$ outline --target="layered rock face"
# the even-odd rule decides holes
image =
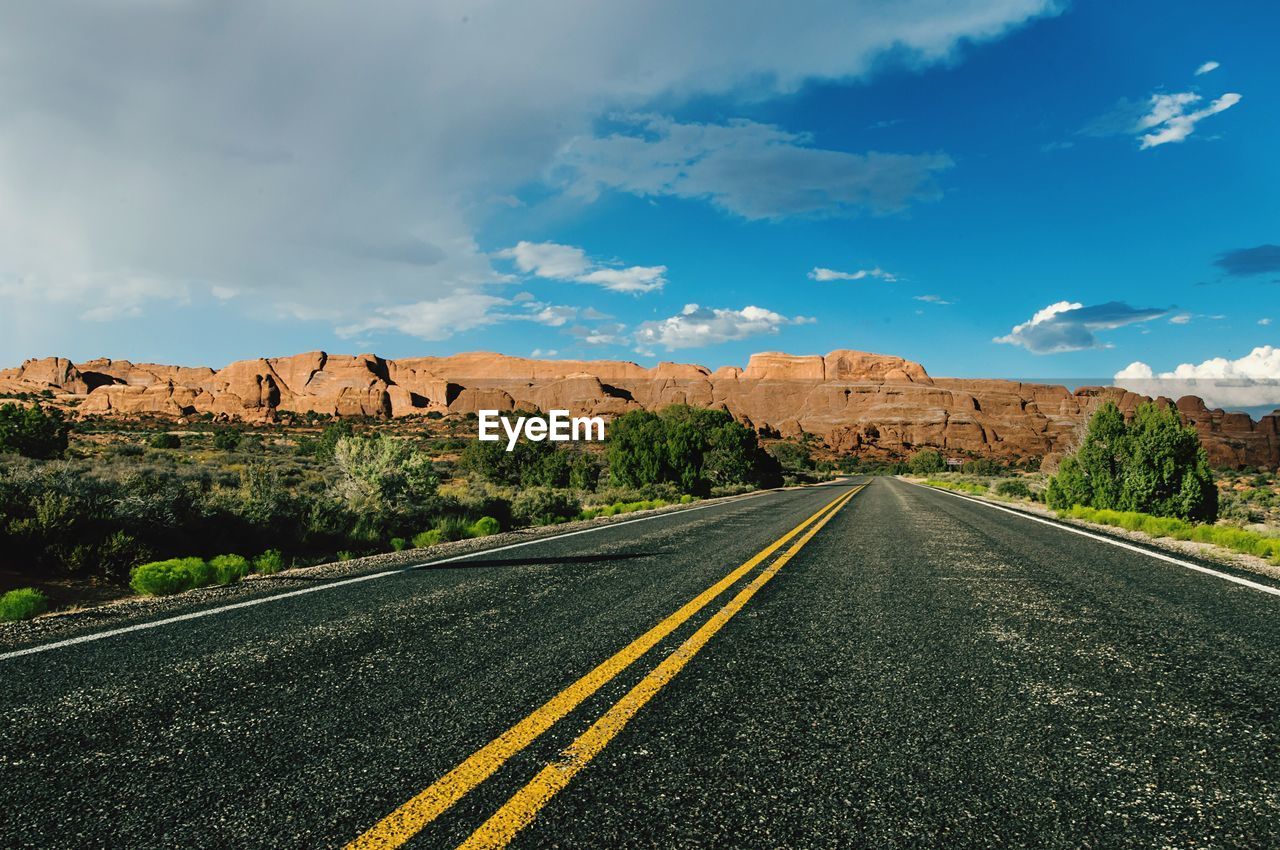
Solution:
[[[573,413],[609,416],[676,403],[723,409],[763,432],[785,436],[813,434],[838,451],[901,453],[932,445],[956,456],[977,455],[1004,459],[1053,458],[1073,448],[1090,413],[1107,398],[1128,412],[1147,398],[1111,387],[1082,388],[1072,393],[1063,387],[1009,381],[931,378],[921,365],[901,358],[839,349],[827,355],[754,354],[745,368],[727,367],[712,371],[697,365],[662,363],[650,369],[625,361],[534,360],[486,353],[390,360],[371,355],[330,355],[323,352],[236,362],[220,370],[135,363],[102,359],[75,364],[63,358],[36,359],[0,373],[0,393],[51,391],[63,402],[78,400],[79,415],[133,416],[141,413],[185,417],[207,413],[249,421],[276,421],[282,413],[314,412],[342,416],[401,417],[430,412],[465,413],[486,409],[537,411],[565,408]],[[1245,415],[1207,409],[1198,397],[1185,397],[1176,403],[1184,419],[1198,429],[1214,465],[1273,467],[1280,465],[1280,415],[1269,415],[1256,422]]]

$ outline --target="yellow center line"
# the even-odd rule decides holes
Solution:
[[[838,496],[783,536],[759,552],[622,649],[559,693],[509,729],[477,751],[347,845],[347,850],[382,850],[401,846],[495,772],[506,762],[689,619],[839,502],[854,492]]]
[[[757,576],[681,645],[673,654],[669,655],[562,752],[556,760],[548,764],[459,846],[459,850],[497,850],[505,847],[519,831],[533,821],[539,811],[620,732],[648,701],[676,676],[679,672],[746,603],[861,489],[863,485],[842,496],[841,502],[802,536],[791,548]]]

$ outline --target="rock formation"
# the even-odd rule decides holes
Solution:
[[[565,408],[575,414],[612,415],[676,403],[721,408],[765,433],[786,436],[814,434],[836,450],[898,455],[928,445],[958,456],[1053,459],[1072,448],[1083,423],[1102,400],[1111,399],[1128,412],[1147,398],[1114,387],[1089,387],[1070,392],[1065,387],[997,380],[931,378],[922,365],[896,357],[839,349],[826,355],[753,354],[745,368],[725,367],[712,372],[700,366],[665,362],[650,369],[625,361],[536,360],[485,353],[389,360],[372,355],[331,355],[321,352],[237,362],[219,370],[98,359],[77,364],[60,357],[34,360],[0,372],[0,394],[52,391],[56,403],[74,404],[78,415],[131,416],[145,413],[182,418],[204,414],[255,422],[278,421],[282,415],[314,412],[346,417],[400,417],[430,413],[470,413],[482,409],[542,411]],[[1214,465],[1270,467],[1280,466],[1280,412],[1254,421],[1246,415],[1208,409],[1198,397],[1185,397],[1176,402],[1183,419],[1198,429]]]

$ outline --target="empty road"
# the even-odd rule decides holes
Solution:
[[[1280,847],[1280,597],[945,493],[890,479],[850,479],[832,485],[769,493],[540,541],[173,623],[100,637],[86,624],[80,643],[47,647],[17,627],[0,644],[0,847],[191,847],[842,848],[855,847]],[[254,583],[259,597],[307,586],[305,575]],[[209,593],[185,605],[214,609],[220,597]]]

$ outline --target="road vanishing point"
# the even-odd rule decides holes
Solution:
[[[175,616],[123,605],[107,627],[100,619],[44,640],[9,631],[0,648],[0,846],[18,848],[567,848],[1278,847],[1280,838],[1280,599],[1273,583],[1186,558],[1158,557],[1137,546],[895,479],[851,477],[828,485],[768,492],[392,570],[322,580],[297,572],[258,582],[232,605],[216,593],[188,595]]]

